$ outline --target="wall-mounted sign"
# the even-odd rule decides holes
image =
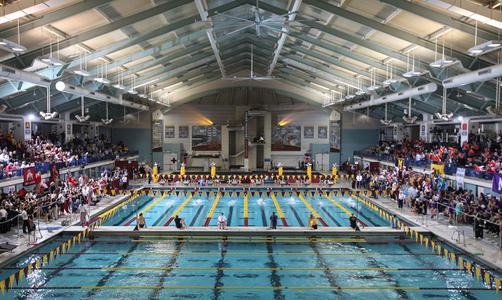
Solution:
[[[314,127],[312,126],[305,126],[304,129],[304,138],[309,139],[313,139],[314,137]]]
[[[171,138],[175,138],[175,126],[165,126],[165,137],[166,139]]]
[[[197,151],[221,151],[221,126],[192,126],[192,150]]]
[[[277,126],[273,127],[272,136],[272,151],[301,151],[301,126],[290,126],[287,125],[283,126]]]

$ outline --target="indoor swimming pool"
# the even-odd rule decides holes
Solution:
[[[220,236],[195,237],[143,236],[134,239],[123,236],[99,236],[92,240],[83,239],[64,254],[59,255],[39,269],[34,269],[19,284],[4,294],[2,299],[234,299],[424,299],[494,299],[498,297],[495,291],[469,275],[449,260],[437,255],[418,243],[405,239],[371,240],[353,236],[324,237],[316,239],[301,237],[278,237],[274,238],[258,237],[230,237],[225,239]],[[5,278],[49,252],[68,237],[60,236],[15,262],[2,268],[0,278]]]
[[[136,226],[135,216],[139,213],[143,213],[147,226],[174,226],[173,218],[177,215],[184,219],[188,226],[217,226],[217,218],[222,212],[227,217],[227,226],[243,226],[268,227],[270,215],[274,212],[279,216],[278,226],[306,227],[311,214],[317,218],[320,227],[348,227],[350,214],[354,214],[366,226],[391,226],[388,221],[350,195],[341,196],[335,192],[327,194],[301,191],[297,193],[281,190],[274,190],[268,193],[264,190],[247,193],[232,190],[219,193],[215,190],[192,194],[183,192],[159,193],[155,195],[142,195],[127,205],[123,206],[109,219],[102,224],[106,226]]]

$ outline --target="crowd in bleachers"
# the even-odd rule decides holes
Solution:
[[[8,232],[12,227],[22,223],[24,233],[33,229],[35,218],[40,218],[50,221],[74,213],[86,215],[90,206],[95,205],[101,197],[101,190],[115,188],[126,188],[129,180],[128,171],[119,169],[111,170],[105,168],[98,178],[90,178],[82,175],[77,179],[66,173],[63,181],[59,175],[59,169],[64,167],[73,166],[76,161],[85,163],[89,157],[95,160],[112,159],[128,151],[127,147],[122,143],[115,145],[106,140],[103,136],[92,138],[84,136],[75,137],[71,141],[64,143],[64,135],[50,134],[46,136],[34,136],[31,140],[20,143],[16,141],[12,133],[5,135],[0,131],[0,174],[10,176],[22,175],[22,168],[32,166],[36,167],[35,184],[31,187],[0,195],[0,233]],[[53,171],[46,181],[42,180],[40,167],[48,168],[48,166],[54,166]]]
[[[83,225],[88,221],[90,207],[96,205],[104,195],[103,191],[119,188],[127,188],[128,182],[128,171],[119,169],[111,170],[105,168],[98,178],[90,178],[84,175],[78,177],[78,178],[68,175],[62,180],[52,178],[46,182],[38,184],[31,190],[23,188],[18,191],[0,195],[0,233],[8,232],[12,227],[22,226],[24,233],[31,232],[34,228],[34,223],[38,218],[48,221],[53,221],[72,214],[80,215],[80,220]]]
[[[368,188],[374,198],[386,193],[397,202],[398,207],[409,207],[414,213],[432,218],[447,218],[451,224],[463,223],[473,225],[478,237],[483,238],[483,231],[498,235],[500,230],[499,224],[502,220],[502,197],[497,197],[493,195],[486,195],[482,193],[478,196],[471,191],[461,188],[454,188],[448,184],[446,180],[438,174],[427,174],[415,172],[410,168],[389,167],[381,169],[378,173],[371,173],[369,167],[365,168],[359,164],[345,163],[342,167],[344,171],[355,175],[352,184],[353,188]]]
[[[497,134],[496,138],[489,138],[483,135],[471,135],[469,141],[462,144],[450,144],[426,143],[420,140],[409,140],[388,142],[384,141],[380,142],[378,146],[367,149],[366,153],[376,155],[380,155],[396,160],[400,159],[413,162],[433,162],[462,167],[472,168],[474,171],[494,173],[501,169],[502,157],[502,136]]]
[[[22,175],[21,170],[26,167],[35,166],[41,168],[46,167],[51,164],[58,164],[58,168],[84,163],[91,158],[94,160],[112,159],[120,155],[128,152],[127,147],[122,143],[115,145],[108,141],[103,136],[91,138],[86,136],[76,137],[68,142],[64,143],[64,135],[58,135],[53,133],[46,136],[38,135],[27,141],[21,142],[16,141],[12,132],[6,135],[0,132],[0,178]]]

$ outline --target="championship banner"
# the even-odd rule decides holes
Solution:
[[[493,176],[492,187],[492,191],[499,194],[502,194],[502,174],[498,173],[494,173]]]
[[[24,178],[23,185],[25,185],[26,186],[35,184],[36,182],[36,174],[35,167],[28,167],[23,169],[23,180]]]
[[[434,173],[440,173],[438,174],[443,175],[445,174],[444,171],[444,165],[440,164],[433,164],[435,163],[431,164],[431,168]]]
[[[462,187],[464,187],[465,169],[466,168],[457,168],[456,175],[457,188],[458,187],[464,188]]]

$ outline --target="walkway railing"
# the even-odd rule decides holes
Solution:
[[[36,171],[42,174],[49,173],[52,166],[55,165],[58,170],[66,168],[82,166],[92,163],[109,160],[114,160],[116,159],[139,154],[135,151],[133,152],[122,153],[118,155],[110,153],[110,154],[97,155],[91,156],[86,156],[80,159],[66,162],[42,163],[35,163],[34,166]],[[24,168],[20,168],[10,172],[4,170],[0,171],[0,180],[12,179],[14,178],[23,176],[23,172]]]
[[[376,153],[369,151],[364,150],[362,151],[354,151],[353,155],[358,156],[362,158],[366,158],[375,159],[381,161],[385,161],[396,164],[396,160],[393,155],[380,153]],[[477,178],[485,180],[492,180],[493,176],[493,173],[484,171],[476,171],[475,169],[467,167],[461,167],[466,169],[465,174],[466,177],[470,177]],[[432,161],[428,160],[422,160],[418,161],[409,158],[404,160],[404,166],[411,166],[420,168],[431,169]],[[455,175],[457,171],[457,168],[462,166],[457,166],[453,164],[445,164],[444,170],[446,174],[451,175]]]

